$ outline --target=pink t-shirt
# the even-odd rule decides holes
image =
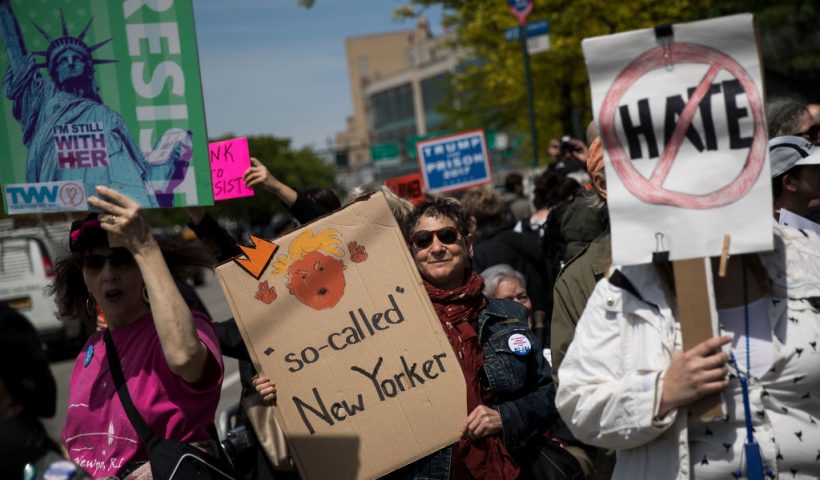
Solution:
[[[117,348],[129,392],[135,406],[156,435],[186,441],[204,440],[210,438],[206,428],[213,422],[221,391],[223,363],[215,332],[204,314],[193,312],[194,323],[200,339],[218,363],[219,371],[213,373],[204,386],[194,387],[169,370],[151,314],[141,317],[131,324],[111,331],[112,338]],[[71,460],[95,478],[115,475],[127,462],[147,460],[147,455],[121,404],[109,369],[103,335],[97,331],[88,341],[75,362],[71,377],[68,410],[62,438]]]

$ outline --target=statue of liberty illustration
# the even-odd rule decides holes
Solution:
[[[93,16],[77,36],[70,36],[62,10],[60,14],[62,32],[55,38],[35,23],[36,28],[49,43],[45,51],[28,52],[10,0],[0,0],[0,37],[8,54],[9,64],[2,81],[3,93],[12,103],[12,111],[22,130],[23,142],[27,148],[26,183],[74,180],[84,183],[87,195],[93,193],[95,184],[107,185],[129,196],[145,207],[173,206],[173,190],[184,180],[192,155],[192,135],[189,130],[169,129],[156,144],[152,152],[142,152],[121,116],[103,103],[94,75],[96,65],[117,62],[93,58],[93,52],[109,43],[111,38],[88,46],[84,40],[92,24]],[[107,155],[91,164],[72,163],[59,158],[55,132],[69,131],[72,126],[84,129],[95,126],[102,130],[97,136],[97,148],[103,145]],[[48,71],[48,78],[39,71],[42,67]],[[39,62],[34,56],[44,57]]]

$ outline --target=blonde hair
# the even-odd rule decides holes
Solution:
[[[288,248],[288,254],[278,256],[272,265],[273,267],[272,274],[277,275],[281,275],[286,273],[292,264],[300,260],[305,254],[317,251],[321,251],[339,257],[343,255],[342,251],[338,246],[342,241],[338,238],[339,232],[333,229],[327,229],[315,234],[312,228],[308,227],[300,234],[292,240]]]

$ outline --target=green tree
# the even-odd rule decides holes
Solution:
[[[820,100],[816,86],[820,78],[820,30],[817,25],[820,14],[820,3],[816,1],[794,0],[724,0],[715,2],[706,8],[691,13],[697,18],[706,18],[747,11],[754,12],[760,35],[760,46],[766,72],[767,91],[770,96],[786,93],[785,89],[806,96],[808,101],[813,102]],[[784,90],[776,77],[785,77],[791,80]]]
[[[814,33],[819,12],[816,3],[797,0],[770,1],[754,0],[639,0],[617,3],[606,0],[535,0],[535,7],[528,20],[546,19],[550,22],[551,50],[530,57],[541,163],[546,162],[546,146],[549,139],[566,133],[581,136],[587,123],[592,119],[589,83],[581,46],[582,39],[602,35],[746,11],[755,11],[762,33],[764,55],[790,72],[818,70],[820,35]],[[409,0],[408,4],[393,11],[395,17],[410,17],[424,14],[426,7],[441,5],[445,12],[444,24],[457,30],[457,44],[472,49],[474,56],[462,65],[453,76],[447,100],[441,107],[450,128],[460,129],[484,127],[529,132],[522,56],[519,43],[504,40],[504,29],[518,25],[505,0]],[[799,43],[810,37],[812,49]],[[792,54],[793,48],[799,48],[803,55]]]

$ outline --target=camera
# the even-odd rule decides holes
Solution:
[[[560,140],[560,150],[562,154],[569,154],[576,151],[580,151],[577,146],[573,145],[571,136],[567,135],[563,135]]]
[[[234,460],[247,451],[256,445],[256,440],[246,425],[238,425],[228,431],[221,443],[222,448],[231,460]]]

